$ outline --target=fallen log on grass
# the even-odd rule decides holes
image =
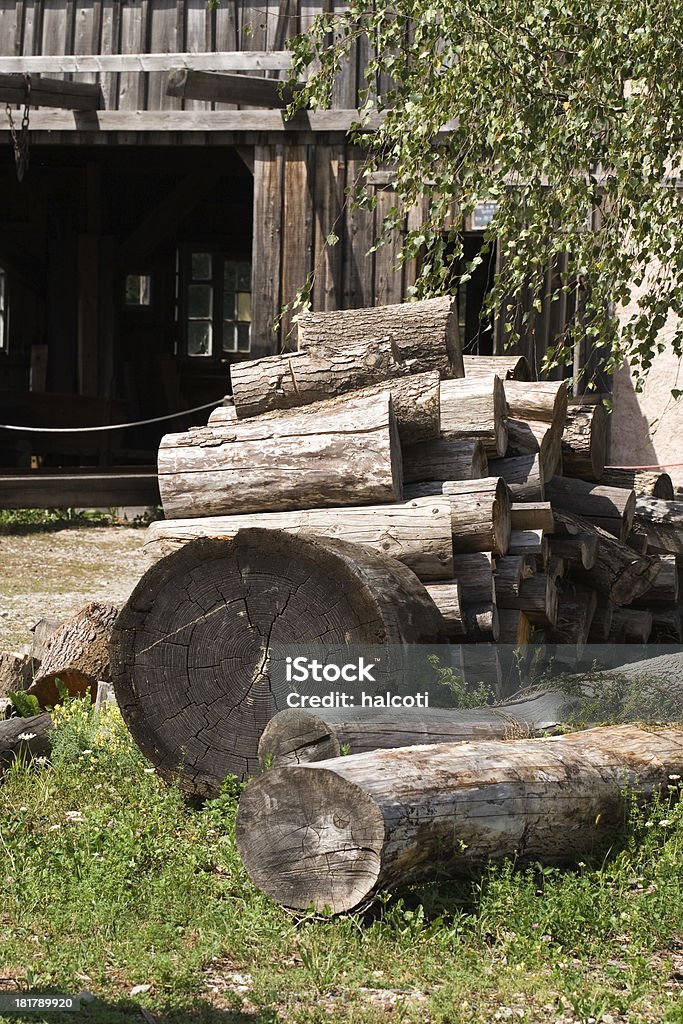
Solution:
[[[178,778],[184,792],[204,796],[215,795],[227,774],[243,778],[257,770],[257,742],[281,695],[272,687],[273,648],[296,644],[298,654],[308,646],[343,647],[356,644],[403,645],[413,643],[437,643],[446,639],[446,629],[440,614],[416,575],[399,562],[359,546],[328,538],[295,536],[281,531],[243,530],[232,540],[198,539],[158,562],[143,576],[117,619],[111,642],[112,675],[119,708],[137,744],[164,778]]]
[[[249,785],[240,799],[236,830],[237,847],[251,880],[276,901],[292,909],[343,912],[366,906],[380,891],[434,878],[454,877],[476,867],[513,856],[521,862],[566,863],[590,853],[615,835],[632,794],[641,802],[669,784],[669,774],[683,774],[683,729],[650,730],[622,725],[544,739],[497,740],[380,750],[269,771]]]
[[[37,715],[23,718],[15,717],[0,722],[0,775],[17,759],[27,761],[40,756],[49,756],[51,752],[51,737],[53,729],[52,717],[48,712]]]
[[[579,698],[543,691],[498,705],[467,709],[434,707],[427,709],[378,710],[348,709],[288,709],[280,712],[268,722],[259,742],[258,755],[262,770],[314,762],[349,754],[356,754],[378,749],[392,749],[409,746],[471,741],[479,739],[510,739],[552,730],[565,723],[581,704]]]

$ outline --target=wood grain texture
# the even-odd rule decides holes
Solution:
[[[62,624],[51,636],[46,646],[39,669],[28,691],[37,698],[41,707],[51,707],[61,703],[62,699],[57,688],[56,679],[60,681],[72,697],[90,694],[94,701],[98,680],[110,680],[110,668],[108,647],[112,630],[118,611],[116,607],[99,602],[92,602]]]
[[[155,560],[190,541],[202,537],[216,537],[233,538],[240,529],[251,528],[274,529],[305,535],[311,534],[341,539],[364,546],[402,561],[424,580],[449,579],[453,574],[451,503],[446,497],[414,499],[401,505],[389,505],[314,509],[301,511],[158,521],[151,524],[147,532],[145,550]]]
[[[479,439],[484,446],[487,456],[493,458],[504,455],[508,445],[507,420],[507,409],[502,381],[496,375],[485,381],[464,379],[443,381],[441,387],[441,427],[442,437],[453,440],[462,439]]]
[[[488,475],[489,466],[484,446],[480,439],[472,440],[468,439],[450,440],[441,438],[413,444],[409,444],[403,448],[403,474],[405,483],[415,482],[478,479]],[[499,472],[490,475],[500,476]]]
[[[514,457],[489,459],[488,475],[504,478],[509,488],[514,502],[543,502],[545,497],[543,469],[540,457],[537,453]]]
[[[563,474],[569,477],[576,477],[592,481],[602,481],[606,484],[611,484],[609,480],[603,479],[607,452],[609,423],[607,412],[602,404],[569,407],[562,440]],[[614,486],[628,486],[624,483],[613,483]]]
[[[453,481],[432,481],[405,485],[405,495],[408,499],[443,494],[451,503],[453,542],[454,552],[463,554],[480,551],[490,551],[501,555],[507,553],[511,529],[510,501],[508,487],[502,479],[489,477],[477,480]]]
[[[602,473],[601,482],[606,485],[633,490],[637,496],[649,497],[673,501],[675,497],[672,479],[669,474],[620,468],[606,467]]]
[[[643,801],[668,784],[668,775],[683,773],[683,732],[676,727],[654,732],[631,726],[620,726],[549,738],[430,745],[367,752],[315,763],[275,769],[250,784],[241,799],[237,819],[237,846],[251,880],[276,901],[298,910],[330,908],[334,914],[363,907],[380,892],[427,878],[453,876],[510,856],[523,862],[568,863],[610,839],[623,820],[626,788]]]
[[[284,413],[266,420],[256,419],[191,430],[162,437],[158,460],[160,494],[166,515],[173,517],[191,517],[395,501],[402,499],[401,451],[389,393],[366,399],[349,399],[343,407],[317,408]]]
[[[633,491],[607,486],[573,478],[555,477],[546,483],[546,496],[552,503],[554,508],[579,515],[597,524],[611,532],[622,542],[626,539],[633,523],[636,505],[636,499]]]
[[[463,357],[466,377],[473,378],[488,379],[493,376],[497,376],[502,380],[508,380],[531,381],[531,372],[527,359],[523,356],[476,356],[466,355]]]
[[[670,501],[654,498],[641,497],[636,498],[634,525],[636,531],[647,536],[648,549],[654,552],[666,554],[683,555],[683,501]]]
[[[243,778],[257,770],[257,740],[275,708],[269,660],[273,647],[295,643],[334,645],[438,642],[445,634],[441,616],[415,575],[398,561],[344,541],[300,536],[269,530],[243,530],[233,540],[198,539],[158,562],[143,576],[117,620],[111,643],[112,674],[118,704],[136,742],[164,778],[177,778],[185,793],[214,796],[226,774]]]

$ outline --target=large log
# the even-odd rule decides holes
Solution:
[[[551,424],[562,433],[567,413],[568,399],[566,384],[562,381],[531,382],[505,381],[504,386],[505,397],[508,403],[510,416],[516,420],[543,422]]]
[[[296,534],[311,534],[341,539],[368,547],[378,552],[395,558],[407,565],[423,580],[450,579],[453,575],[452,514],[450,498],[441,496],[414,499],[399,505],[388,505],[303,510],[288,512],[157,521],[151,524],[146,533],[145,552],[154,560],[199,537],[233,538],[240,529],[254,528],[284,530]]]
[[[489,457],[503,456],[507,448],[508,439],[507,426],[507,406],[502,382],[496,375],[488,381],[454,380],[442,381],[440,390],[441,412],[441,433],[444,438],[455,440],[466,438],[481,440]]]
[[[594,566],[587,570],[577,562],[572,567],[572,574],[576,579],[597,590],[611,600],[615,605],[622,606],[630,604],[649,589],[661,570],[657,558],[650,556],[640,556],[605,531],[582,518],[565,512],[559,514],[555,512],[556,531],[562,522],[577,533],[587,533],[596,535],[598,539],[597,557]]]
[[[463,360],[465,372],[465,376],[471,378],[488,379],[494,375],[503,380],[510,380],[531,381],[531,372],[527,359],[523,356],[472,356],[464,355]]]
[[[465,632],[465,640],[470,643],[476,643],[499,642],[499,625],[497,605],[494,600],[487,602],[478,602],[469,604],[463,603],[462,608],[462,621]]]
[[[160,443],[158,463],[160,492],[166,516],[194,518],[199,516],[300,509],[318,506],[338,506],[401,500],[402,481],[401,451],[389,394],[383,391],[380,395],[362,399],[349,398],[340,409],[335,403],[283,414],[269,418],[196,429],[179,434],[166,435]]]
[[[16,717],[0,722],[0,775],[17,759],[27,761],[37,757],[48,757],[51,753],[53,725],[51,715],[45,712],[39,715],[22,718]]]
[[[507,554],[513,555],[518,554],[528,557],[536,556],[544,568],[548,562],[548,540],[542,529],[521,529],[519,530],[512,530]]]
[[[41,708],[52,707],[62,702],[56,680],[73,696],[89,694],[94,702],[98,680],[110,680],[109,645],[112,629],[119,610],[112,605],[93,601],[65,622],[51,636],[46,646],[39,670],[27,692],[36,696]]]
[[[488,475],[489,470],[485,448],[480,440],[461,439],[457,440],[440,439],[413,444],[403,447],[403,478],[406,483],[427,481],[480,479]]]
[[[488,473],[492,476],[502,477],[507,483],[514,502],[543,502],[545,497],[544,480],[540,456],[536,453],[514,457],[493,459],[488,461]]]
[[[443,296],[432,299],[384,306],[313,313],[301,317],[298,322],[298,348],[304,352],[323,348],[344,351],[351,342],[363,342],[367,347],[368,353],[373,353],[378,343],[388,341],[395,348],[397,362],[424,363],[424,369],[438,369],[443,377],[465,376],[460,341],[456,296]]]
[[[568,863],[612,838],[622,822],[628,799],[646,800],[669,784],[669,774],[683,774],[683,730],[674,727],[656,731],[621,725],[550,738],[419,746],[363,753],[269,771],[249,785],[240,800],[236,830],[237,847],[252,882],[277,901],[293,909],[344,912],[363,907],[380,892],[424,879],[459,875],[473,867],[513,857],[521,862]]]
[[[585,532],[574,535],[560,535],[549,538],[549,543],[551,555],[570,563],[577,562],[585,569],[591,569],[596,562],[598,550],[598,536]]]
[[[666,500],[673,501],[675,497],[672,479],[669,474],[656,472],[614,467],[607,467],[602,474],[602,483],[612,486],[632,489],[639,496],[651,497]]]
[[[683,555],[683,501],[668,501],[640,496],[636,500],[634,526],[636,531],[647,536],[649,550],[666,554]]]
[[[546,483],[546,497],[552,502],[553,507],[582,517],[613,534],[621,541],[625,540],[631,530],[636,506],[636,499],[633,491],[601,485],[573,478],[555,477]]]
[[[677,605],[679,598],[679,574],[675,555],[662,555],[657,558],[660,570],[651,587],[633,603],[633,607],[652,610],[657,606]]]
[[[354,391],[353,399],[371,399],[387,391],[391,394],[392,404],[401,443],[406,445],[432,439],[437,441],[440,431],[440,375],[436,370],[388,380]],[[310,375],[305,378],[314,390],[299,390],[285,408],[314,405],[324,400],[323,409],[344,409],[349,399],[344,394],[335,399],[344,382],[343,377],[333,379],[323,387],[312,381]],[[220,406],[210,414],[208,422],[210,426],[223,423],[233,423],[239,418],[234,404],[231,399],[230,404]],[[279,412],[267,411],[259,414],[261,420],[267,417],[279,417]],[[299,358],[299,354],[290,353],[285,357],[290,360]],[[302,400],[294,402],[294,397]],[[245,365],[253,366],[253,362]]]
[[[497,554],[505,554],[509,543],[511,528],[510,503],[509,492],[504,480],[491,477],[464,481],[433,481],[407,485],[405,489],[405,496],[410,499],[427,496],[443,495],[451,501],[453,548],[455,553],[465,553],[481,551],[491,551]]]
[[[439,708],[400,710],[324,709],[287,709],[274,716],[266,726],[259,742],[258,757],[262,768],[277,768],[320,761],[341,756],[343,750],[350,754],[418,745],[463,742],[479,739],[510,739],[554,729],[568,720],[580,705],[580,699],[558,693],[558,706],[550,705],[546,691],[540,691],[500,705],[469,709]]]
[[[205,796],[215,794],[228,773],[243,778],[257,770],[257,741],[280,696],[271,684],[273,648],[283,645],[341,647],[357,644],[401,645],[445,639],[446,632],[442,617],[417,577],[401,563],[356,545],[338,540],[296,536],[281,531],[243,530],[233,540],[199,539],[159,561],[143,576],[117,619],[111,642],[112,672],[116,697],[125,720],[138,745],[164,778],[178,778],[184,792]]]
[[[602,404],[572,406],[568,409],[566,422],[562,437],[563,475],[594,481],[601,480],[608,485],[614,482],[604,478],[604,466],[607,452],[608,434],[608,419],[606,410]],[[624,484],[614,483],[614,486],[631,486]]]
[[[494,587],[496,598],[507,595],[518,596],[520,587],[523,581],[535,574],[535,565],[530,557],[519,555],[508,554],[495,560]]]

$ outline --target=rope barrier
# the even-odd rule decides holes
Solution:
[[[222,405],[223,398],[194,408],[158,417],[125,423],[113,424],[102,426],[54,428],[46,427],[0,424],[0,429],[17,431],[49,433],[73,433],[107,431],[122,429],[180,418],[204,410]]]

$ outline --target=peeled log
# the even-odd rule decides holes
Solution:
[[[0,722],[0,775],[18,758],[26,762],[36,757],[48,757],[51,752],[51,737],[53,729],[52,719],[50,713],[43,713],[39,715],[22,718],[16,717]]]
[[[397,364],[408,365],[412,373],[437,368],[443,378],[464,376],[463,356],[461,351],[456,296],[443,296],[437,298],[391,305],[313,313],[301,317],[298,322],[298,347],[300,351],[336,350],[344,353],[352,343],[364,343],[369,357],[375,353],[378,345],[388,343],[395,352]]]
[[[507,424],[507,408],[502,381],[497,377],[492,377],[489,381],[453,380],[442,381],[440,390],[441,412],[441,436],[451,440],[467,438],[481,440],[488,456],[494,457],[504,455],[507,448],[508,439]]]
[[[558,706],[548,707],[548,694],[542,691],[499,705],[472,709],[440,708],[402,710],[399,715],[395,710],[323,709],[314,711],[287,709],[274,716],[267,725],[259,742],[258,755],[262,768],[277,768],[320,761],[340,756],[342,748],[348,748],[350,755],[381,749],[393,749],[418,745],[463,742],[481,739],[511,739],[555,728],[566,721],[579,707],[581,700],[558,693]]]
[[[305,765],[274,769],[251,783],[241,797],[236,826],[236,845],[251,880],[276,901],[292,909],[343,912],[366,906],[382,889],[392,889],[428,878],[455,877],[491,861],[513,858],[523,862],[568,863],[611,838],[622,822],[627,802],[635,792],[641,802],[668,785],[668,775],[683,773],[683,729],[672,728],[656,731],[621,725],[544,739],[496,740],[372,751]]]
[[[670,501],[674,501],[674,491],[672,479],[667,473],[662,473],[623,468],[607,467],[602,474],[602,483],[612,486],[632,489],[639,496],[651,497]]]
[[[112,630],[118,611],[114,606],[93,601],[60,626],[48,641],[39,670],[27,692],[36,696],[41,707],[52,707],[62,702],[55,680],[59,680],[71,696],[91,695],[93,702],[96,696],[98,680],[110,680],[109,645]]]
[[[596,484],[573,478],[555,477],[546,484],[546,495],[556,509],[579,515],[612,533],[621,541],[625,540],[631,529],[637,500],[633,491]]]
[[[340,540],[295,536],[281,531],[243,530],[233,540],[199,539],[159,561],[143,576],[117,619],[111,642],[112,672],[116,697],[125,720],[137,744],[164,778],[176,778],[186,794],[214,796],[228,773],[243,778],[257,770],[257,740],[275,708],[278,695],[273,693],[269,661],[274,647],[295,643],[305,645],[397,644],[435,642],[446,636],[442,618],[417,577],[402,563]]]
[[[488,475],[488,463],[485,449],[481,441],[465,439],[457,440],[438,439],[409,445],[403,448],[403,478],[406,483],[427,481],[479,479]]]
[[[527,359],[523,356],[472,356],[464,355],[463,360],[466,377],[473,378],[488,379],[494,375],[503,380],[510,380],[531,381],[531,372]]]
[[[608,418],[606,410],[602,404],[569,407],[562,439],[563,474],[568,477],[577,477],[585,480],[598,481],[616,486],[631,486],[610,481],[604,477],[604,466],[607,452],[608,432]]]
[[[381,554],[395,558],[411,568],[423,580],[448,579],[453,576],[453,557],[451,501],[443,496],[411,500],[399,505],[389,505],[303,510],[289,512],[157,521],[148,528],[144,551],[156,559],[199,537],[233,538],[240,529],[254,528],[282,530],[299,535],[311,534],[341,539],[367,547]]]
[[[267,418],[197,429],[165,436],[160,443],[158,461],[160,493],[166,516],[186,517],[309,508],[317,506],[351,505],[401,500],[402,481],[401,451],[389,394],[385,392],[365,399],[350,398],[340,407],[334,403]]]
[[[507,483],[514,502],[543,502],[545,497],[543,473],[539,453],[515,457],[491,459],[488,464],[488,473],[492,476],[502,477]]]
[[[649,549],[656,552],[683,555],[683,501],[669,501],[653,498],[638,497],[636,500],[634,526],[636,531],[646,535]]]
[[[441,495],[447,497],[451,503],[453,546],[454,554],[481,551],[491,551],[497,554],[506,554],[510,536],[510,506],[509,491],[503,479],[490,477],[477,480],[457,481],[433,481],[407,485],[405,490],[407,498]]]
[[[505,397],[508,403],[510,416],[516,420],[526,420],[546,422],[555,425],[561,434],[567,413],[568,401],[566,384],[562,381],[526,382],[506,381],[504,385]]]

